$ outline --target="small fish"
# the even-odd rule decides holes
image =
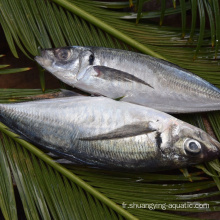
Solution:
[[[0,104],[0,121],[29,141],[63,157],[81,164],[108,169],[121,170],[154,171],[181,168],[212,160],[216,158],[220,155],[220,143],[200,129],[193,126],[165,113],[149,108],[121,101],[115,101],[109,98],[101,97],[91,97],[78,95],[70,97],[58,98],[11,104]]]
[[[41,55],[34,58],[43,67],[62,81],[69,85],[77,88],[92,94],[102,95],[111,98],[116,99],[121,96],[123,101],[145,106],[165,112],[174,113],[179,113],[202,112],[207,111],[220,110],[220,90],[211,84],[199,77],[186,70],[166,61],[142,54],[123,50],[95,47],[70,46],[61,48],[42,50]]]

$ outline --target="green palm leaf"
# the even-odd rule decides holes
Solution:
[[[24,68],[12,68],[8,69],[7,67],[11,66],[9,65],[0,65],[0,75],[3,74],[1,75],[6,74],[8,74],[22,72],[30,70],[31,68],[28,67]],[[4,56],[5,55],[0,55],[0,58]]]
[[[67,166],[68,170],[62,167],[33,146],[20,139],[0,124],[0,129],[4,134],[4,147],[0,144],[1,156],[2,160],[0,170],[3,176],[0,186],[0,205],[5,219],[16,219],[17,216],[11,177],[12,171],[27,219],[101,219],[105,218],[110,219],[134,218],[131,213],[141,219],[179,219],[178,211],[194,212],[199,211],[219,211],[219,206],[214,197],[220,194],[216,186],[220,188],[219,175],[219,160],[200,166],[200,169],[211,175],[215,183],[210,178],[199,173],[192,173],[190,177],[193,183],[187,183],[188,179],[181,174],[176,175],[154,174],[143,174],[115,173],[104,171],[85,169]],[[175,9],[163,9],[162,11],[141,13],[141,0],[138,8],[139,24],[135,25],[133,21],[136,17],[127,12],[121,12],[110,9],[127,7],[128,3],[106,3],[83,0],[68,1],[64,0],[55,0],[51,2],[42,0],[25,0],[21,1],[11,0],[0,0],[0,22],[5,34],[10,48],[14,55],[17,56],[16,45],[25,54],[30,57],[37,55],[39,46],[43,48],[71,45],[90,45],[135,50],[168,60],[188,69],[216,85],[220,85],[219,70],[219,60],[214,58],[219,56],[218,44],[219,34],[219,6],[217,2],[206,1],[202,6],[199,1],[191,1],[193,10],[192,25],[190,30],[185,28],[185,11],[191,7],[189,2],[181,1],[183,6]],[[157,207],[155,212],[148,209],[122,207],[123,202],[130,204],[154,203],[181,204],[196,199],[210,205],[202,210],[195,209],[165,208],[174,213],[160,212],[162,207]],[[182,12],[183,28],[161,27],[149,23],[142,19],[153,17],[161,17],[163,21],[163,16],[177,12]],[[23,101],[29,99],[32,95],[42,94],[41,90],[0,90],[0,102]],[[181,118],[205,130],[204,118],[201,114],[190,116],[181,116]],[[209,113],[207,117],[210,121],[214,131],[219,140],[219,132],[220,124],[219,113]],[[215,26],[211,25],[211,31],[204,29],[204,13],[206,9],[210,21],[216,21]],[[196,10],[200,6],[199,12],[201,19],[201,26],[200,30],[195,29]],[[181,32],[186,33],[185,39],[181,38]],[[196,60],[192,61],[195,54],[198,56]],[[208,190],[205,195],[202,190]],[[180,219],[190,219],[185,216]],[[93,187],[98,188],[99,194]],[[186,169],[183,174],[188,175]],[[212,48],[215,42],[217,47]],[[42,85],[44,80],[42,76]]]
[[[13,219],[17,219],[17,213],[16,204],[15,200],[13,187],[10,170],[6,155],[2,144],[0,141],[0,153],[1,151],[0,158],[0,177],[1,181],[0,188],[0,199],[1,209],[4,216],[6,220]]]
[[[1,22],[6,34],[8,27],[13,30],[8,41],[13,49],[14,47],[10,40],[12,35],[14,40],[23,51],[25,50],[19,41],[35,56],[37,53],[37,45],[44,48],[54,46],[56,47],[68,45],[89,45],[125,48],[125,45],[119,43],[118,39],[145,53],[159,57],[163,57],[170,61],[188,69],[215,84],[219,85],[219,77],[216,73],[218,72],[218,60],[214,60],[215,52],[218,58],[219,51],[211,48],[211,42],[208,38],[210,37],[210,32],[206,30],[203,34],[194,36],[193,43],[189,45],[187,36],[183,40],[180,36],[180,28],[161,27],[140,23],[138,26],[117,17],[118,12],[113,12],[100,7],[100,3],[84,0],[71,3],[65,0],[54,1],[66,9],[61,8],[54,4],[44,3],[44,1],[38,0],[37,3],[32,0],[22,4],[16,1],[11,5],[4,3],[8,0],[4,0],[1,8],[2,14]],[[192,48],[196,48],[196,43],[199,35],[199,43],[195,52],[199,52],[199,57],[193,62]],[[29,40],[20,33],[26,32],[34,35],[31,42],[36,41],[33,45]],[[39,16],[31,23],[29,11]],[[14,18],[10,20],[4,11],[9,11]],[[22,13],[22,23],[16,20]],[[21,9],[23,4],[26,9]],[[24,31],[23,23],[26,23]],[[204,46],[200,48],[202,41]],[[75,13],[71,15],[68,11]],[[16,56],[15,49],[13,51]],[[48,14],[51,16],[46,16]]]

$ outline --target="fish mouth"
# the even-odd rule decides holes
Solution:
[[[48,55],[47,52],[48,51],[43,49],[41,50],[40,51],[40,55],[35,57],[34,58],[37,63],[43,67],[46,67],[51,65],[51,60]]]
[[[39,64],[43,63],[42,62],[42,59],[44,59],[40,56],[36,56],[35,58],[34,56],[34,60]]]
[[[44,50],[41,49],[39,50],[40,54],[39,56],[34,57],[34,59],[37,63],[41,65],[43,62],[43,57],[45,54]]]
[[[40,66],[45,67],[46,65],[45,66],[46,62],[45,58],[44,58],[41,56],[37,56],[34,58],[35,60]]]

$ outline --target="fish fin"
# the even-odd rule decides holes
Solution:
[[[149,122],[141,122],[143,123],[138,123],[127,125],[121,127],[111,131],[107,133],[102,134],[95,136],[81,138],[78,140],[85,141],[90,141],[101,140],[118,139],[122,138],[131,137],[135,136],[149,133],[157,131],[149,126]]]
[[[134,82],[149,86],[149,87],[153,88],[152,86],[143,80],[137,77],[126,72],[121,71],[113,68],[111,68],[104,66],[95,66],[93,67],[97,74],[96,78],[97,77],[111,81],[116,81],[114,80],[125,82]]]

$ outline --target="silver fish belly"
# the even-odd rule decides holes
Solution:
[[[47,149],[60,154],[69,159],[80,163],[103,168],[153,171],[185,167],[214,159],[219,156],[220,148],[220,144],[210,136],[202,130],[173,117],[167,114],[153,109],[124,102],[115,101],[108,98],[100,97],[72,96],[74,97],[60,98],[13,104],[0,104],[0,120],[13,130],[29,140],[33,143],[43,146]]]
[[[211,84],[199,77],[171,63],[143,54],[114,49],[94,47],[87,47],[73,46],[69,47],[42,50],[41,56],[37,56],[35,59],[39,64],[61,80],[71,86],[75,87],[92,94],[97,94],[116,99],[116,98],[123,97],[122,101],[129,102],[153,108],[162,111],[172,113],[181,113],[220,110],[220,90]]]

